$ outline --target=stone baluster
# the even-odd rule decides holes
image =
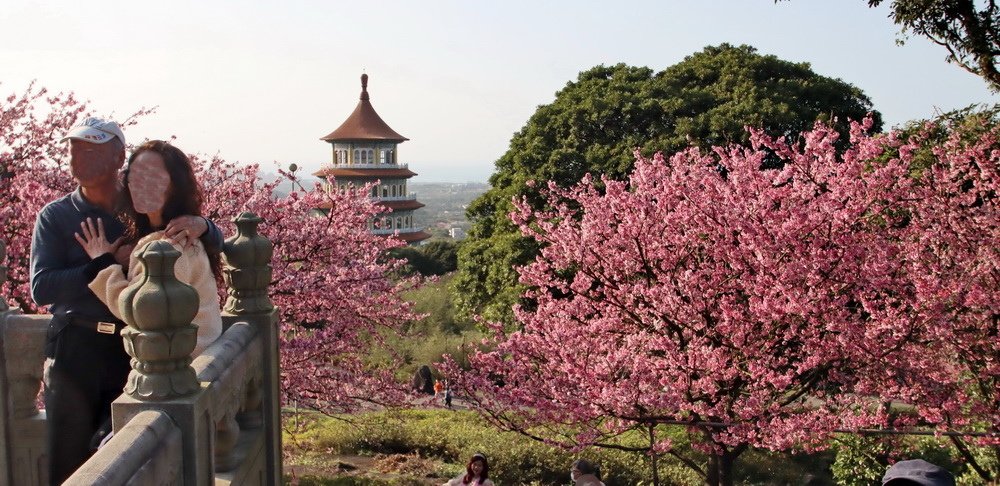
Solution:
[[[5,243],[0,239],[0,288],[1,290],[7,279],[7,268],[4,264],[6,260],[6,250]],[[10,309],[2,292],[0,292],[0,313]]]
[[[174,274],[174,265],[180,254],[170,243],[161,240],[150,243],[139,256],[145,268],[145,274],[141,280],[128,286],[118,299],[127,326],[122,332],[126,351],[132,358],[132,368],[125,390],[128,395],[138,400],[149,401],[168,400],[188,396],[198,391],[200,385],[191,366],[191,353],[196,345],[198,327],[191,323],[198,310],[199,302],[197,292],[191,287],[177,280]]]
[[[11,408],[12,417],[18,419],[29,418],[39,414],[36,405],[36,397],[40,388],[42,373],[35,360],[27,359],[8,359],[6,363],[7,368],[6,373],[8,381],[9,404]],[[0,239],[0,291],[7,280],[7,268],[4,264],[6,260],[6,244]],[[7,304],[5,296],[0,292],[0,316],[13,312]]]
[[[9,382],[9,403],[12,408],[12,417],[16,419],[25,419],[37,416],[39,411],[35,402],[41,387],[43,376],[43,368],[38,365],[41,360],[23,359],[14,359],[7,362],[7,371]]]
[[[214,455],[216,471],[230,471],[237,465],[240,458],[236,453],[235,447],[240,435],[240,427],[235,418],[235,412],[226,412],[216,424],[215,447]]]
[[[223,272],[229,295],[223,310],[229,314],[240,315],[267,314],[275,309],[267,293],[272,275],[270,263],[273,252],[273,245],[268,239],[258,234],[257,229],[262,220],[252,213],[244,212],[233,221],[237,227],[237,234],[225,241],[224,252],[225,267]]]
[[[263,423],[262,410],[263,396],[261,388],[261,379],[259,376],[254,378],[248,383],[242,409],[236,416],[237,421],[242,429],[252,429],[261,427]]]
[[[191,365],[191,354],[197,343],[197,327],[191,323],[199,307],[198,294],[193,288],[177,280],[174,273],[174,265],[181,254],[168,241],[159,240],[150,243],[140,251],[139,259],[144,268],[142,278],[125,288],[118,301],[123,319],[128,325],[122,332],[126,352],[132,357],[132,369],[123,393],[112,405],[112,418],[116,434],[142,411],[158,410],[168,414],[181,433],[182,484],[212,484],[214,475],[212,447],[215,424],[211,416],[209,397]]]
[[[252,213],[246,212],[236,218],[237,234],[226,240],[224,248],[224,259],[226,266],[223,273],[228,289],[228,296],[223,313],[234,319],[244,320],[255,326],[263,344],[262,377],[257,388],[253,382],[250,386],[257,389],[248,390],[243,412],[236,417],[242,427],[263,426],[265,438],[265,453],[268,458],[265,483],[278,484],[282,483],[279,383],[280,372],[279,368],[278,331],[279,327],[278,314],[268,295],[268,289],[272,276],[271,259],[273,255],[273,245],[268,239],[258,234],[258,226],[263,220]]]

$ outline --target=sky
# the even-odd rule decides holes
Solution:
[[[123,118],[146,106],[157,109],[125,133],[130,142],[176,137],[175,144],[189,153],[216,155],[242,163],[260,163],[265,170],[294,163],[311,173],[332,159],[332,149],[319,139],[339,126],[358,103],[361,73],[368,73],[372,106],[392,128],[410,139],[399,147],[398,158],[418,174],[414,182],[485,182],[516,131],[520,130],[538,106],[552,102],[556,92],[591,66],[623,63],[661,70],[712,44],[746,44],[789,61],[810,63],[814,71],[861,87],[890,126],[972,104],[1000,102],[981,79],[945,62],[946,50],[916,36],[898,47],[899,30],[888,18],[887,5],[870,10],[865,0],[768,0],[548,1],[316,1],[203,0],[81,2],[6,0],[0,16],[0,96],[23,92],[32,80],[54,92],[74,92],[99,115]]]

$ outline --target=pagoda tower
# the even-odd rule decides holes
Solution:
[[[416,200],[416,195],[408,193],[407,180],[418,174],[408,170],[408,165],[399,163],[398,144],[408,140],[388,126],[376,112],[371,104],[367,88],[368,75],[364,73],[361,77],[362,89],[359,102],[355,109],[339,127],[320,139],[331,144],[333,153],[331,163],[323,166],[315,175],[325,181],[332,177],[337,187],[332,187],[327,183],[327,190],[346,190],[379,181],[371,190],[371,198],[390,211],[378,214],[370,224],[371,232],[381,235],[394,235],[406,242],[412,244],[429,238],[430,234],[414,225],[413,212],[424,205]]]

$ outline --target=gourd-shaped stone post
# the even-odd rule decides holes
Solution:
[[[199,307],[198,293],[191,287],[177,280],[174,273],[174,264],[181,254],[170,243],[160,240],[149,243],[138,257],[144,266],[144,275],[139,281],[128,286],[121,295],[118,301],[124,320],[129,326],[122,331],[126,352],[133,357],[131,361],[133,370],[130,374],[124,391],[136,400],[159,401],[189,396],[201,387],[191,366],[191,354],[197,342],[197,327],[191,323]]]
[[[7,278],[7,268],[4,264],[6,257],[6,252],[5,243],[0,239],[0,288],[1,290]],[[0,291],[0,313],[9,309],[9,308],[5,298]]]
[[[273,252],[273,246],[270,240],[258,234],[256,229],[263,220],[250,212],[245,212],[233,220],[237,227],[237,234],[225,241],[224,252],[224,260],[226,264],[224,271],[224,278],[228,291],[228,297],[224,308],[225,312],[235,315],[264,314],[271,312],[274,308],[267,292],[272,276],[270,262]]]

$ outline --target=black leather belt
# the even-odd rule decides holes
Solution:
[[[100,321],[74,316],[70,316],[66,318],[69,324],[78,327],[84,328],[98,333],[111,335],[118,334],[125,326],[125,324],[117,321]]]

